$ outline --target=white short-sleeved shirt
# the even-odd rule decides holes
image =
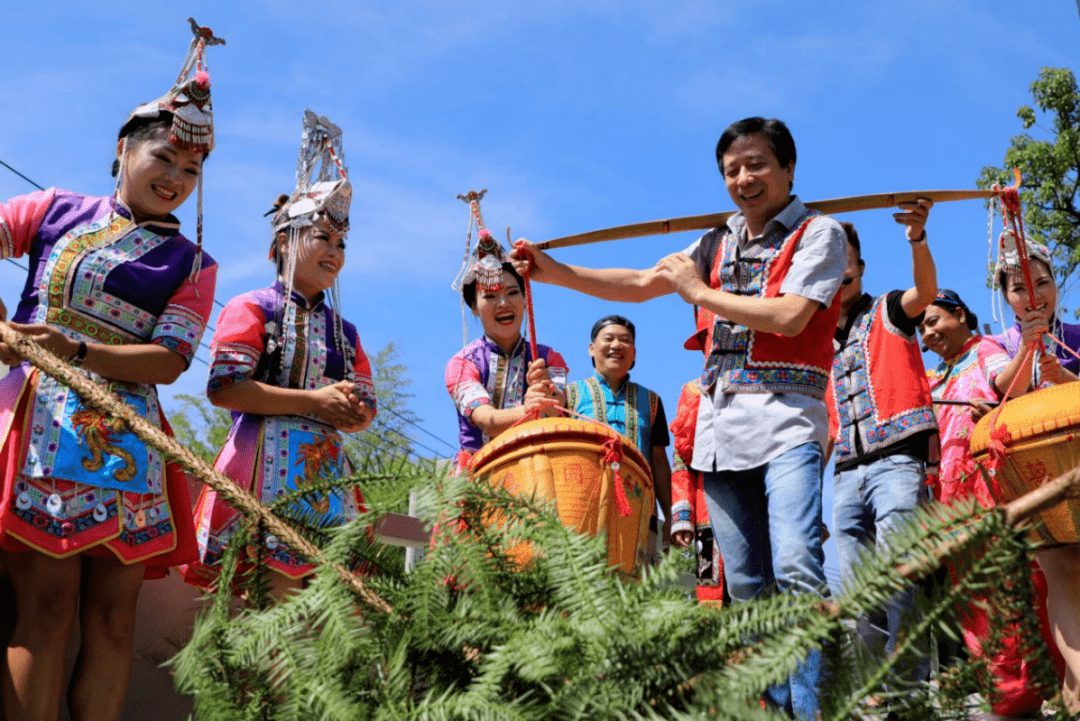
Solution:
[[[828,436],[828,414],[824,401],[802,393],[725,393],[719,391],[720,383],[716,383],[710,393],[713,402],[699,404],[692,467],[696,471],[748,470],[765,464],[783,453],[807,442],[816,441],[826,449]],[[790,268],[781,285],[780,294],[797,294],[828,307],[839,289],[847,263],[847,237],[838,222],[826,216],[821,216],[810,223],[798,244]],[[727,228],[742,250],[778,235],[787,236],[807,209],[794,195],[790,203],[766,225],[761,236],[749,239],[744,218],[740,212],[728,219]],[[708,283],[711,270],[711,258],[703,257],[700,238],[684,251],[697,265],[701,277]],[[724,232],[718,229],[708,233]]]

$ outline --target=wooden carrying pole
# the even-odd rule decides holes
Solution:
[[[695,230],[706,230],[722,226],[737,210],[719,213],[666,219],[613,227],[549,240],[537,244],[538,249],[547,250],[612,240],[633,238]],[[862,195],[807,202],[805,206],[825,214],[833,214],[894,207],[902,203],[914,202],[919,199],[927,199],[936,203],[974,199],[983,199],[999,195],[1001,190],[928,190]]]

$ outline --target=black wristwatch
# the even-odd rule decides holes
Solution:
[[[86,342],[80,340],[76,353],[70,360],[71,363],[76,366],[82,366],[86,357],[88,348]]]

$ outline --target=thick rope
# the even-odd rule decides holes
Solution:
[[[63,360],[5,324],[0,323],[0,341],[6,343],[21,357],[48,375],[74,390],[90,406],[121,421],[141,440],[157,450],[218,493],[229,504],[247,517],[257,520],[282,541],[316,564],[328,566],[369,605],[383,612],[392,613],[393,609],[386,601],[370,590],[358,576],[340,564],[329,562],[322,551],[304,538],[249,493],[239,488],[234,482],[142,417],[132,408]]]

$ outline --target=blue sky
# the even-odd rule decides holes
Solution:
[[[217,297],[222,301],[271,281],[265,213],[276,193],[291,191],[303,108],[327,115],[344,129],[346,160],[355,189],[347,263],[342,276],[344,309],[370,353],[394,341],[413,378],[414,409],[429,432],[455,443],[455,417],[441,380],[446,360],[463,345],[459,303],[448,287],[460,267],[468,215],[456,194],[487,187],[484,215],[491,230],[539,240],[618,224],[731,209],[712,152],[725,125],[748,115],[778,116],[790,125],[799,149],[794,190],[805,200],[887,191],[972,188],[982,166],[1001,163],[1009,138],[1022,130],[1014,111],[1030,101],[1029,86],[1044,65],[1080,69],[1080,20],[1076,3],[1064,0],[1028,5],[992,0],[832,3],[756,3],[553,0],[542,2],[322,2],[308,12],[292,2],[61,2],[42,10],[26,2],[7,8],[0,90],[8,100],[0,114],[0,158],[42,185],[107,195],[116,130],[134,105],[162,94],[174,78],[190,36],[185,19],[190,14],[228,41],[210,54],[218,144],[205,169],[205,244],[221,265]],[[588,373],[588,328],[602,314],[621,312],[638,325],[639,357],[633,378],[659,391],[673,413],[681,384],[700,370],[700,356],[681,349],[693,326],[690,309],[674,295],[639,306],[610,304],[547,286],[536,287],[537,338],[566,355],[574,379]],[[990,320],[990,295],[983,282],[987,253],[986,210],[978,200],[935,207],[927,228],[943,285],[958,290],[983,320]],[[910,252],[888,210],[846,215],[860,228],[867,265],[864,286],[873,293],[911,285]],[[692,242],[693,233],[562,250],[557,258],[584,265],[645,267]],[[13,308],[26,275],[10,263],[1,263],[0,297]],[[197,363],[163,395],[202,392],[207,366]],[[0,197],[31,191],[32,187],[0,167]],[[179,214],[193,236],[195,207],[192,199]]]

